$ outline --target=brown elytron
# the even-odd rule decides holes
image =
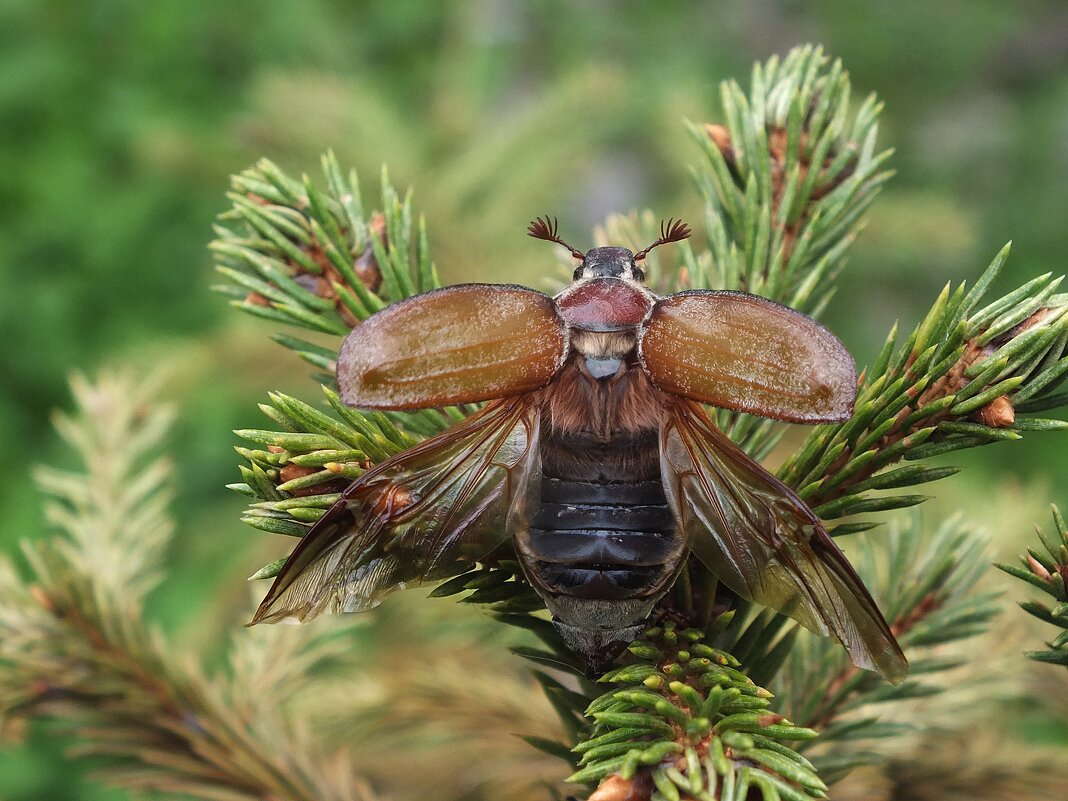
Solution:
[[[838,338],[803,314],[742,292],[694,291],[659,298],[647,289],[638,263],[654,247],[690,236],[682,221],[663,224],[660,238],[637,254],[623,248],[595,248],[583,254],[558,237],[556,222],[544,217],[530,224],[530,235],[566,246],[579,263],[573,284],[553,299],[524,287],[480,284],[454,286],[403,301],[374,315],[349,334],[338,357],[338,380],[344,402],[364,408],[410,409],[489,400],[482,410],[443,433],[383,462],[353,482],[294,550],[252,621],[306,620],[323,613],[357,611],[376,605],[388,591],[455,575],[511,539],[528,581],[540,593],[567,643],[591,664],[603,663],[639,632],[691,552],[736,594],[788,614],[810,629],[839,639],[855,664],[900,682],[908,666],[888,626],[855,572],[812,511],[789,489],[737,448],[705,414],[702,403],[793,422],[816,423],[847,419],[852,413],[857,383],[853,360]]]

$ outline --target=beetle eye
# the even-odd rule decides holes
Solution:
[[[578,266],[575,270],[573,274],[573,280],[578,281],[582,276],[584,268],[584,264]]]
[[[632,271],[633,279],[639,282],[644,283],[646,277],[644,271],[636,266],[633,266]]]

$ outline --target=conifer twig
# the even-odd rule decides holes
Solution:
[[[1061,631],[1048,642],[1046,650],[1034,650],[1026,652],[1028,657],[1039,662],[1068,666],[1068,555],[1068,526],[1058,507],[1054,505],[1052,509],[1053,526],[1051,532],[1035,526],[1042,548],[1028,546],[1026,555],[1020,557],[1021,566],[995,562],[999,569],[1031,585],[1052,598],[1052,604],[1033,601],[1022,601],[1019,606],[1036,618],[1057,627]]]
[[[999,610],[996,591],[976,592],[975,585],[986,569],[985,539],[957,519],[951,519],[929,534],[923,531],[917,514],[896,523],[886,537],[862,540],[860,558],[853,562],[866,585],[871,588],[910,662],[909,679],[895,687],[848,663],[838,647],[826,640],[803,633],[791,654],[780,681],[780,701],[801,724],[822,732],[815,751],[809,755],[828,781],[833,781],[855,766],[887,759],[871,746],[876,742],[914,731],[916,727],[905,722],[880,720],[880,711],[891,711],[887,704],[938,695],[948,688],[936,678],[964,664],[961,656],[945,648],[985,633]]]
[[[839,59],[831,62],[821,48],[809,45],[792,49],[784,59],[774,57],[754,65],[748,94],[733,80],[720,84],[724,122],[690,127],[706,158],[705,168],[694,173],[705,198],[712,271],[716,287],[756,293],[818,317],[834,293],[835,280],[844,265],[844,255],[858,234],[863,215],[891,173],[883,168],[892,151],[876,152],[877,121],[883,105],[872,94],[854,111],[850,104],[850,80]]]
[[[1063,431],[1068,423],[1054,419],[1023,417],[1025,413],[1063,407],[1068,397],[1054,391],[1068,372],[1068,296],[1053,294],[1061,281],[1044,275],[978,308],[1008,255],[1007,245],[972,288],[947,286],[903,345],[898,345],[896,328],[873,365],[863,373],[854,416],[845,423],[814,429],[803,446],[788,459],[778,474],[825,519],[912,506],[928,496],[880,491],[897,490],[944,478],[958,471],[955,467],[929,467],[917,462],[952,451],[1019,439],[1026,431]],[[841,534],[859,530],[851,524],[831,532]],[[915,464],[887,470],[902,459]]]
[[[160,578],[159,564],[173,527],[164,509],[169,495],[166,461],[156,456],[170,413],[155,405],[150,392],[127,376],[106,375],[94,384],[78,377],[72,382],[78,406],[77,415],[57,417],[57,427],[84,462],[84,472],[39,471],[40,484],[49,493],[48,517],[63,533],[24,548],[33,578],[26,584],[9,561],[0,561],[0,721],[42,718],[56,719],[78,741],[74,754],[106,757],[104,777],[114,784],[142,791],[161,791],[220,801],[251,799],[363,801],[372,798],[342,755],[325,756],[306,732],[289,724],[275,704],[279,697],[271,680],[256,683],[263,692],[253,699],[242,685],[253,676],[237,676],[231,681],[207,678],[197,666],[173,653],[160,634],[144,625],[144,597]]]
[[[266,158],[232,178],[231,209],[220,216],[215,231],[217,237],[209,246],[215,257],[217,271],[229,281],[214,288],[231,299],[231,305],[252,315],[323,334],[344,335],[352,326],[396,300],[441,286],[430,256],[425,221],[414,221],[410,195],[400,198],[383,168],[381,179],[382,211],[365,212],[356,172],[343,173],[333,153],[328,151],[321,159],[327,189],[321,190],[307,175],[295,180]],[[336,351],[282,332],[273,339],[322,371],[317,377],[332,383]]]
[[[703,801],[746,801],[753,792],[764,798],[826,797],[826,787],[811,764],[787,743],[815,738],[816,731],[795,725],[769,708],[771,695],[738,669],[741,665],[733,656],[705,643],[705,633],[692,629],[679,630],[670,621],[651,629],[628,649],[635,661],[601,676],[599,682],[621,686],[594,699],[583,712],[594,721],[592,729],[574,749],[580,755],[579,770],[567,780],[573,782],[604,781],[590,797],[591,801],[607,801],[622,797],[649,797],[654,788],[661,798],[685,797]]]
[[[878,120],[883,104],[872,94],[853,108],[849,77],[839,60],[831,61],[818,46],[795,47],[781,60],[776,56],[754,64],[748,94],[733,80],[721,82],[722,121],[689,127],[706,160],[694,174],[705,201],[705,218],[709,249],[705,254],[682,247],[680,274],[696,288],[738,290],[758,294],[818,317],[832,298],[849,249],[862,229],[864,214],[892,172],[885,167],[893,151],[877,149]],[[716,424],[757,460],[767,456],[786,429],[782,424],[743,413],[715,409]]]

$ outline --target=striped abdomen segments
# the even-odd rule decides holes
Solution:
[[[673,516],[667,504],[659,476],[641,481],[617,482],[563,479],[547,475],[542,480],[541,505],[530,521],[527,553],[536,563],[533,567],[548,591],[579,598],[610,600],[647,596],[662,588],[674,552],[678,550]]]

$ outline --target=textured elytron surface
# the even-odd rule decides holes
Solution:
[[[546,385],[562,364],[567,350],[567,330],[550,297],[525,287],[470,283],[446,288],[402,301],[370,317],[347,336],[339,355],[337,372],[342,401],[356,407],[390,409],[423,408],[500,398],[534,390]]]
[[[659,390],[705,403],[787,421],[813,423],[847,419],[852,412],[856,394],[855,366],[851,355],[833,334],[803,314],[763,298],[738,292],[695,291],[675,294],[657,302],[640,343],[642,364]]]

